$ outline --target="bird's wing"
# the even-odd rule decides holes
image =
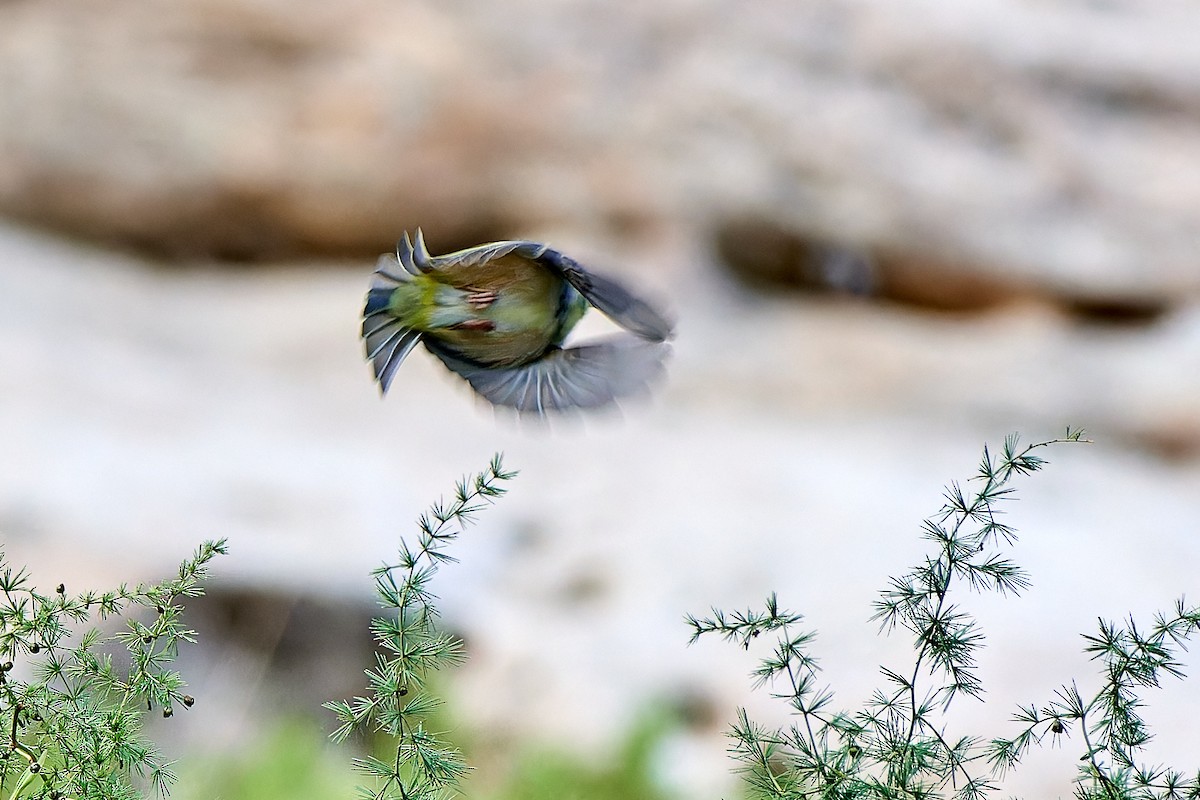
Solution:
[[[571,258],[544,245],[528,242],[521,244],[533,247],[517,248],[516,252],[533,259],[563,276],[592,305],[623,327],[642,338],[654,342],[664,342],[673,335],[673,322],[662,312],[649,303],[635,296],[616,281],[590,271]]]
[[[530,260],[562,276],[592,305],[620,325],[643,339],[662,343],[673,336],[674,322],[651,304],[633,294],[617,281],[590,271],[570,257],[541,243],[518,240],[494,242],[435,257],[429,253],[419,228],[413,241],[406,232],[398,246],[395,260],[409,273],[415,275],[435,269],[480,264],[511,254]],[[399,281],[404,278],[381,270],[386,277]]]
[[[515,408],[518,412],[540,414],[577,408],[594,408],[611,404],[618,399],[639,393],[663,371],[663,360],[670,345],[625,335],[617,336],[567,349],[554,348],[538,360],[516,367],[485,367],[463,360],[441,342],[427,337],[425,344],[449,369],[466,379],[476,392],[495,405]]]
[[[395,254],[395,259],[409,274],[416,275],[429,272],[431,268],[431,257],[425,244],[421,229],[417,227],[415,237],[415,245],[406,230],[401,239],[397,244]]]
[[[414,269],[427,272],[433,269],[441,269],[482,264],[517,251],[526,258],[534,261],[534,255],[544,250],[545,246],[537,243],[519,240],[499,241],[476,246],[438,256],[430,255],[424,241],[422,232],[418,227],[414,243],[410,241],[407,233],[398,245],[398,257],[402,262],[406,260],[412,263]]]

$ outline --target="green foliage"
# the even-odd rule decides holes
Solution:
[[[181,762],[179,787],[171,797],[179,800],[319,800],[352,796],[356,777],[338,753],[327,751],[327,741],[318,724],[307,719],[291,719],[276,723],[249,750]]]
[[[179,673],[170,669],[182,641],[194,642],[194,632],[183,627],[180,598],[200,596],[209,561],[226,551],[223,541],[204,543],[179,569],[177,577],[151,585],[121,586],[112,592],[69,595],[62,583],[49,595],[36,590],[26,569],[14,570],[0,553],[0,750],[0,797],[96,800],[124,800],[142,797],[138,785],[147,782],[160,794],[175,779],[167,763],[141,733],[143,715],[158,708],[166,717],[193,704]],[[111,617],[123,617],[126,627],[112,636],[86,624]],[[153,620],[146,624],[133,611],[152,608]]]
[[[537,749],[519,759],[508,781],[494,796],[496,800],[648,800],[666,800],[670,797],[658,784],[653,774],[653,758],[665,735],[679,724],[673,715],[656,710],[644,715],[633,728],[616,759],[612,763],[592,765],[568,754]]]
[[[1045,463],[1034,451],[1054,444],[1083,441],[1081,432],[1068,431],[1063,438],[1022,447],[1015,435],[1008,438],[998,457],[985,448],[972,492],[955,483],[946,488],[944,506],[923,524],[923,536],[933,544],[933,552],[909,572],[892,580],[873,605],[883,633],[902,630],[912,637],[914,660],[901,668],[881,667],[885,682],[859,710],[834,711],[832,690],[820,684],[820,668],[811,651],[814,633],[796,630],[803,616],[782,610],[773,594],[763,609],[686,618],[694,638],[714,634],[748,649],[755,638],[766,632],[778,637],[773,652],[762,660],[754,677],[789,703],[797,719],[790,727],[775,730],[755,724],[742,709],[732,730],[731,751],[756,798],[981,798],[997,792],[997,780],[1015,766],[1032,745],[1079,732],[1083,750],[1075,792],[1079,798],[1200,798],[1200,776],[1186,777],[1177,770],[1140,765],[1136,761],[1150,737],[1140,713],[1139,689],[1157,686],[1161,675],[1181,675],[1176,653],[1200,626],[1200,609],[1180,601],[1171,615],[1159,615],[1148,630],[1141,630],[1131,618],[1124,627],[1101,621],[1099,635],[1085,637],[1085,649],[1103,666],[1104,685],[1086,700],[1074,683],[1064,686],[1050,704],[1020,708],[1015,717],[1022,730],[1013,738],[947,735],[946,711],[959,696],[980,698],[983,691],[974,660],[984,638],[975,621],[956,599],[959,589],[1017,595],[1030,585],[1026,573],[1003,554],[1016,539],[1015,530],[1000,521],[1000,503],[1011,496],[1013,478],[1040,470]]]
[[[358,777],[336,751],[321,746],[324,738],[319,725],[305,717],[274,723],[251,748],[205,758],[185,759],[180,765],[181,780],[171,797],[181,800],[321,800],[351,797]],[[469,787],[471,796],[495,800],[670,800],[656,785],[653,774],[653,758],[664,737],[678,726],[677,717],[656,707],[637,720],[612,762],[598,764],[543,745],[529,746],[511,760],[511,769],[500,769],[499,781],[479,780]],[[456,727],[444,708],[425,723]],[[459,727],[455,734],[465,751],[470,752],[473,736]],[[386,737],[379,737],[380,753],[393,745]]]
[[[1103,685],[1086,700],[1075,683],[1059,688],[1054,699],[1040,709],[1034,706],[1020,708],[1015,719],[1024,726],[1016,737],[992,740],[989,757],[1000,771],[1012,768],[1031,744],[1039,744],[1048,736],[1055,742],[1077,730],[1085,750],[1080,759],[1080,773],[1076,788],[1076,797],[1099,800],[1200,798],[1200,772],[1187,777],[1179,770],[1137,763],[1140,754],[1152,737],[1138,709],[1143,705],[1138,693],[1139,688],[1157,687],[1163,674],[1184,677],[1176,654],[1190,636],[1200,630],[1200,606],[1188,607],[1181,597],[1170,616],[1158,613],[1148,631],[1142,631],[1131,617],[1124,626],[1100,619],[1098,635],[1085,635],[1085,651],[1102,665]]]
[[[438,669],[461,662],[463,642],[437,628],[438,613],[428,584],[441,564],[454,561],[444,548],[457,537],[476,512],[506,491],[499,484],[516,476],[504,470],[498,454],[485,471],[458,483],[453,503],[439,502],[419,518],[416,548],[402,540],[397,564],[378,567],[373,573],[379,602],[390,613],[373,621],[372,630],[381,649],[374,669],[367,669],[368,695],[326,704],[337,716],[341,724],[332,737],[341,742],[355,732],[381,733],[396,739],[394,756],[385,760],[370,755],[355,761],[360,772],[371,778],[376,788],[359,788],[363,798],[416,800],[452,796],[468,770],[458,749],[447,743],[441,734],[425,727],[426,717],[442,705],[442,700],[429,692],[428,681]]]

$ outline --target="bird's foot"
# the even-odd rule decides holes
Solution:
[[[496,292],[491,290],[468,290],[466,297],[467,303],[473,308],[479,310],[487,308],[496,300],[498,296]]]
[[[493,322],[483,319],[472,319],[453,324],[450,328],[454,330],[460,330],[486,332],[490,332],[496,329]]]

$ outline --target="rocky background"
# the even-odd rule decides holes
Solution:
[[[90,586],[162,575],[203,537],[230,536],[232,551],[195,615],[207,648],[188,666],[200,704],[169,732],[194,740],[248,741],[268,710],[297,711],[360,689],[371,568],[388,557],[419,511],[499,450],[522,475],[466,539],[440,585],[450,622],[467,638],[472,659],[454,684],[460,713],[498,744],[539,736],[602,754],[646,705],[661,699],[696,712],[660,758],[664,783],[701,799],[730,791],[721,730],[739,703],[778,718],[782,711],[748,690],[749,657],[714,646],[686,647],[685,612],[756,603],[772,589],[810,620],[832,682],[850,706],[876,685],[879,659],[901,659],[904,642],[878,640],[868,619],[873,592],[920,556],[919,521],[938,507],[944,482],[970,477],[981,445],[1015,430],[1040,439],[1083,425],[1097,443],[1052,451],[1049,471],[1024,482],[1010,521],[1027,534],[1014,556],[1032,570],[1036,588],[1022,601],[978,602],[992,642],[982,666],[995,708],[971,710],[967,720],[1003,724],[1015,703],[1046,700],[1062,682],[1092,676],[1077,639],[1100,616],[1145,615],[1198,588],[1200,493],[1200,12],[1190,0],[1013,0],[784,3],[655,2],[192,0],[163,4],[15,0],[0,4],[0,234],[0,528],[9,557],[31,562],[43,584]],[[477,406],[464,386],[418,352],[381,403],[360,356],[356,317],[374,256],[419,224],[437,253],[495,238],[539,238],[667,299],[681,319],[672,372],[653,400],[612,415],[529,426]],[[1156,759],[1194,768],[1196,686],[1179,683],[1151,705]],[[1034,760],[1013,791],[1066,794],[1076,755],[1071,744]]]

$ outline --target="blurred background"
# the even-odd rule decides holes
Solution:
[[[169,3],[8,0],[0,9],[0,533],[9,559],[32,566],[39,585],[81,589],[165,576],[202,538],[229,537],[207,596],[188,612],[202,639],[182,659],[197,705],[154,731],[184,767],[177,797],[347,797],[349,752],[322,745],[334,722],[319,703],[361,692],[370,658],[371,568],[392,556],[419,512],[500,451],[521,475],[460,543],[438,583],[448,625],[466,639],[469,663],[446,680],[446,721],[479,768],[470,796],[545,796],[711,798],[737,794],[722,735],[740,704],[765,721],[784,721],[783,709],[749,686],[753,655],[709,642],[688,648],[684,613],[759,603],[771,589],[820,632],[816,647],[841,706],[855,707],[880,683],[879,663],[904,664],[907,642],[878,638],[869,617],[875,592],[921,557],[920,520],[938,509],[942,484],[972,475],[982,445],[1017,430],[1033,441],[1083,426],[1096,444],[1051,450],[1049,471],[1022,482],[1008,521],[1024,533],[1013,558],[1030,569],[1035,587],[1020,600],[974,602],[990,641],[980,665],[991,703],[962,706],[962,732],[1003,733],[1016,703],[1043,703],[1061,683],[1097,684],[1078,637],[1097,619],[1148,614],[1200,589],[1200,12],[1191,0],[705,2],[185,0]],[[670,373],[653,397],[612,414],[534,424],[495,414],[424,353],[413,353],[383,402],[361,357],[357,319],[375,257],[420,224],[435,254],[504,237],[542,240],[665,301],[680,318]],[[1197,686],[1176,682],[1151,699],[1152,760],[1195,769]],[[1067,795],[1081,742],[1035,754],[1005,788],[1038,796]]]

